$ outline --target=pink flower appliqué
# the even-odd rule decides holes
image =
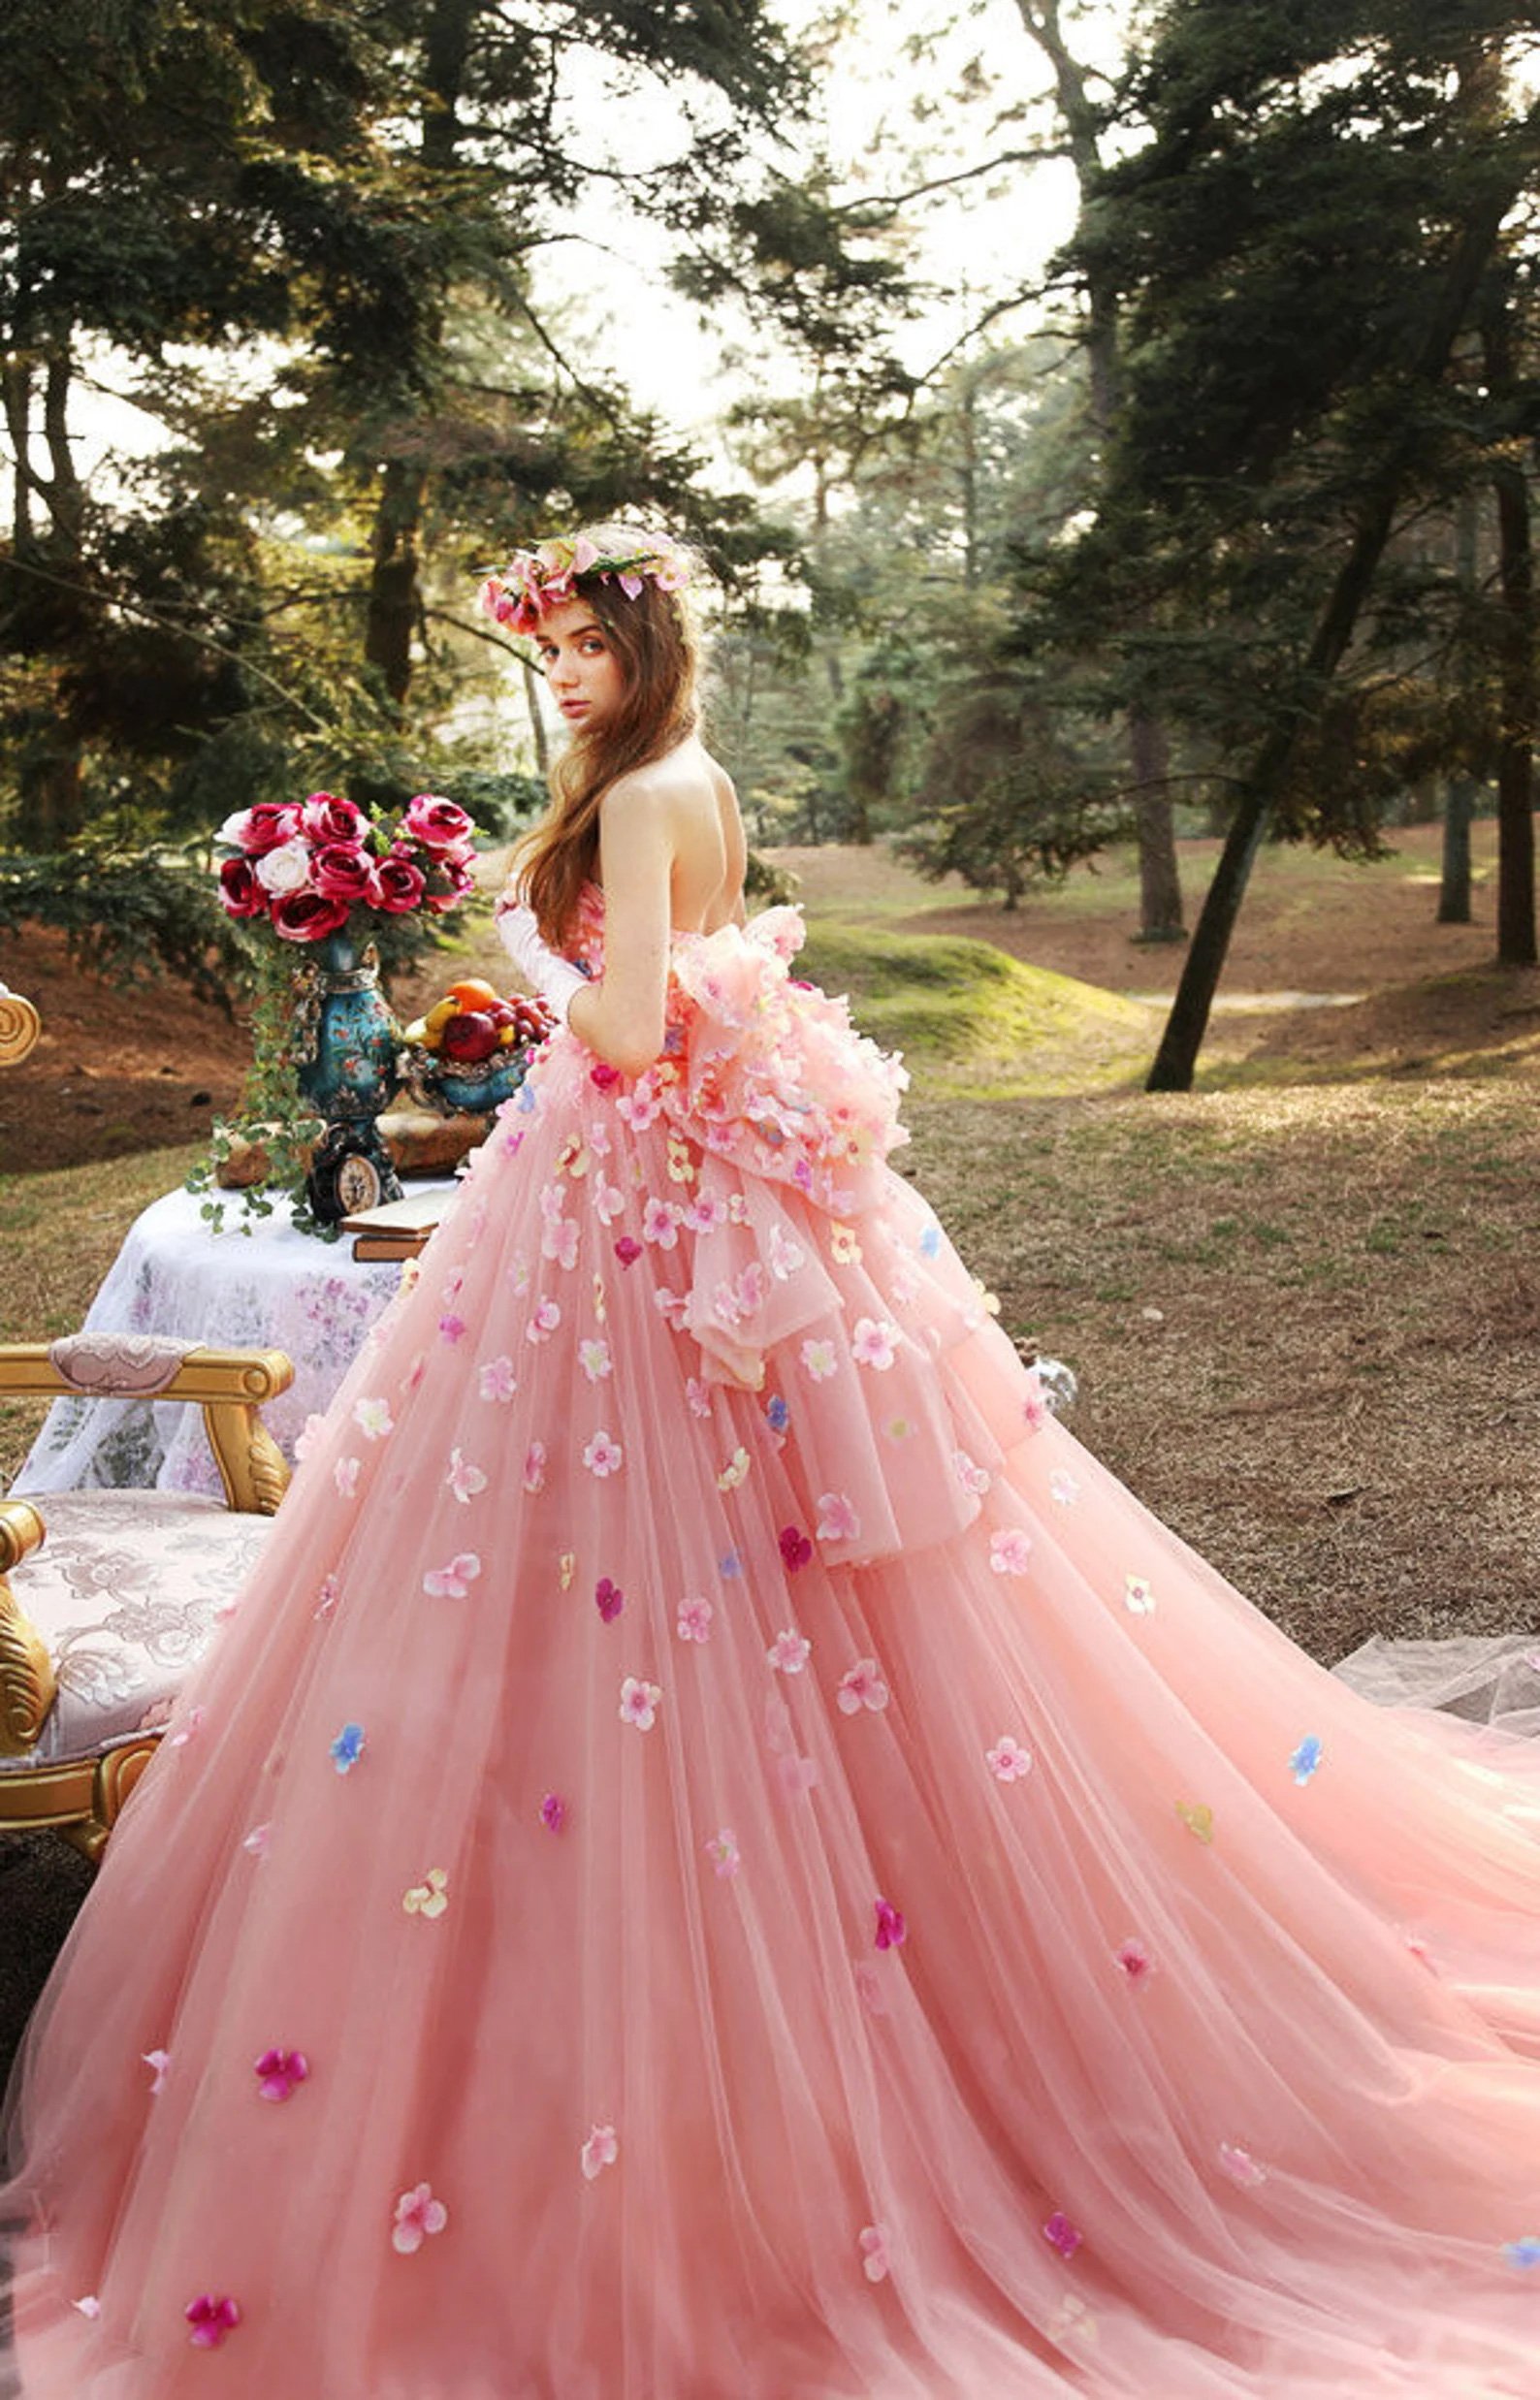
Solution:
[[[807,1535],[797,1526],[789,1525],[780,1530],[779,1545],[783,1563],[788,1573],[794,1573],[810,1563],[814,1555],[813,1544]]]
[[[820,1542],[838,1543],[858,1540],[860,1533],[860,1518],[849,1496],[843,1492],[825,1491],[818,1495],[818,1508],[817,1537]]]
[[[998,1780],[1009,1783],[1023,1777],[1032,1770],[1033,1754],[1015,1738],[1008,1734],[1002,1735],[986,1754],[986,1759],[992,1773]]]
[[[542,1258],[555,1263],[564,1270],[572,1270],[576,1265],[578,1247],[578,1228],[576,1222],[570,1219],[562,1218],[546,1226],[542,1238]]]
[[[459,1553],[443,1567],[427,1572],[423,1578],[423,1590],[433,1597],[464,1598],[470,1584],[481,1573],[481,1561],[475,1552]]]
[[[730,1829],[723,1828],[706,1841],[704,1848],[707,1856],[712,1860],[716,1875],[722,1879],[730,1879],[738,1873],[741,1864],[741,1856],[736,1837]]]
[[[400,2195],[396,2204],[391,2238],[393,2248],[399,2255],[411,2256],[420,2251],[426,2238],[440,2234],[448,2224],[448,2210],[444,2203],[434,2197],[430,2183],[424,2182]]]
[[[624,1462],[623,1447],[611,1437],[607,1429],[599,1427],[585,1446],[582,1456],[584,1465],[596,1477],[602,1479],[621,1470]]]
[[[686,1390],[687,1401],[692,1415],[699,1419],[709,1419],[712,1413],[712,1401],[709,1388],[702,1379],[691,1376],[687,1379]]]
[[[781,1630],[766,1650],[767,1662],[776,1672],[786,1675],[801,1674],[805,1669],[813,1647],[810,1640],[788,1628]]]
[[[851,1355],[857,1364],[879,1371],[886,1371],[895,1363],[895,1343],[901,1338],[899,1328],[889,1321],[863,1317],[856,1321],[850,1343]]]
[[[308,2080],[310,2071],[307,2060],[303,2052],[273,2047],[264,2052],[253,2064],[260,2096],[266,2101],[280,2102],[288,2100],[299,2087]]]
[[[543,1489],[546,1476],[547,1455],[546,1447],[541,1441],[532,1441],[527,1450],[522,1478],[524,1490],[531,1494],[536,1494]]]
[[[1143,1985],[1154,1971],[1154,1962],[1144,1943],[1131,1937],[1121,1943],[1114,1954],[1115,1963],[1129,1984],[1136,1987]]]
[[[989,1490],[992,1479],[988,1471],[978,1464],[967,1452],[960,1449],[953,1454],[952,1464],[962,1488],[973,1496],[982,1497]]]
[[[901,1946],[907,1938],[907,1924],[902,1912],[884,1898],[879,1897],[875,1902],[876,1915],[875,1946],[882,1951]]]
[[[1221,2168],[1230,2180],[1241,2189],[1250,2190],[1258,2188],[1267,2180],[1267,2171],[1246,2148],[1223,2140],[1219,2146],[1218,2156]]]
[[[683,1599],[679,1604],[676,1619],[676,1633],[680,1640],[703,1644],[711,1635],[714,1613],[711,1601],[703,1596]]]
[[[674,1204],[654,1198],[648,1200],[644,1208],[642,1232],[644,1241],[667,1250],[675,1249],[679,1236],[680,1212]]]
[[[317,1620],[324,1620],[334,1613],[340,1595],[339,1578],[334,1573],[330,1573],[324,1579],[319,1588],[317,1604],[312,1616]]]
[[[545,1794],[540,1802],[538,1811],[539,1820],[548,1831],[557,1834],[561,1833],[565,1823],[567,1814],[567,1805],[561,1795],[553,1791]]]
[[[450,1312],[439,1317],[437,1329],[441,1338],[451,1345],[459,1342],[464,1336],[466,1329],[465,1321],[456,1313]]]
[[[619,2151],[618,2135],[612,2125],[594,2125],[580,2149],[581,2169],[586,2180],[593,2181],[605,2169],[617,2162]]]
[[[337,1458],[334,1465],[334,1482],[338,1494],[346,1499],[356,1496],[361,1461],[355,1455]]]
[[[367,1440],[385,1439],[395,1428],[388,1401],[382,1397],[363,1397],[354,1403],[353,1418]]]
[[[612,1374],[612,1360],[608,1342],[601,1336],[583,1340],[579,1346],[579,1362],[586,1379],[594,1384]]]
[[[857,2241],[866,2279],[875,2284],[885,2280],[889,2273],[889,2263],[886,2253],[884,2229],[878,2225],[867,2225],[858,2232]]]
[[[622,1720],[644,1732],[652,1729],[656,1721],[657,1708],[662,1696],[661,1687],[638,1678],[626,1677],[622,1682],[619,1713]]]
[[[452,1451],[445,1480],[447,1488],[458,1503],[466,1504],[486,1488],[488,1479],[484,1471],[465,1459],[461,1449],[457,1446]]]
[[[190,2302],[184,2310],[184,2318],[191,2328],[189,2339],[192,2346],[208,2349],[219,2348],[229,2333],[238,2328],[242,2319],[240,2306],[232,2296],[205,2293]]]
[[[1129,1573],[1125,1580],[1125,1607],[1128,1613],[1135,1616],[1154,1616],[1157,1604],[1155,1594],[1148,1579]]]
[[[1018,1527],[994,1532],[990,1538],[990,1563],[992,1571],[1000,1575],[1023,1576],[1028,1573],[1033,1544],[1029,1536]]]
[[[270,1820],[253,1828],[243,1839],[241,1846],[244,1852],[259,1860],[267,1856],[271,1847],[272,1824]]]
[[[1071,2259],[1082,2245],[1083,2235],[1063,2211],[1055,2210],[1042,2226],[1043,2239],[1065,2259]]]
[[[837,1370],[837,1358],[833,1342],[826,1339],[807,1339],[802,1344],[800,1353],[802,1363],[811,1380],[820,1382],[832,1378]]]
[[[622,1612],[625,1602],[624,1590],[606,1576],[600,1578],[595,1585],[594,1600],[600,1618],[607,1623],[613,1621]]]
[[[150,2096],[158,2097],[164,2090],[172,2055],[162,2048],[142,2055],[142,2062],[151,2069]]]
[[[1023,1419],[1030,1433],[1037,1434],[1043,1428],[1052,1413],[1039,1378],[1035,1372],[1029,1375],[1027,1392],[1022,1404]]]
[[[513,1398],[517,1389],[517,1381],[511,1358],[503,1354],[481,1363],[478,1372],[479,1395],[483,1401],[505,1404]]]
[[[541,1297],[526,1327],[526,1337],[531,1344],[540,1344],[547,1340],[561,1324],[561,1304],[549,1297]]]
[[[890,1694],[874,1658],[866,1657],[858,1660],[842,1677],[837,1693],[837,1706],[844,1714],[855,1715],[865,1709],[879,1713],[887,1708]]]

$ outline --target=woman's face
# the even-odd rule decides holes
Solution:
[[[614,718],[626,697],[626,670],[592,608],[583,599],[575,598],[543,614],[536,638],[540,660],[553,695],[566,721],[575,727],[598,727]]]

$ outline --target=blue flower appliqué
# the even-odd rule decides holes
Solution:
[[[921,1255],[932,1260],[939,1255],[941,1243],[941,1229],[937,1223],[933,1222],[926,1226],[920,1235],[918,1245]]]
[[[365,1745],[365,1732],[361,1723],[347,1722],[330,1744],[330,1753],[338,1776],[347,1774],[360,1758]]]
[[[790,1412],[787,1402],[781,1394],[771,1395],[765,1406],[765,1416],[773,1431],[779,1434],[785,1433],[790,1422]]]
[[[1289,1758],[1289,1767],[1295,1782],[1301,1787],[1308,1783],[1321,1765],[1324,1755],[1323,1744],[1318,1737],[1311,1735],[1303,1738]]]
[[[1503,2254],[1506,2260],[1510,2265],[1523,2270],[1531,2270],[1540,2266],[1540,2235],[1527,2235],[1505,2245]]]

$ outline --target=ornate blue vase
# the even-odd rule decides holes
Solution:
[[[378,959],[371,945],[361,953],[351,931],[343,930],[321,942],[304,983],[297,1044],[299,1086],[317,1113],[331,1123],[373,1120],[387,1105],[398,1083],[397,1053],[400,1032],[379,984]]]

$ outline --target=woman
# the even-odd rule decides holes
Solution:
[[[510,943],[565,1018],[315,1438],[257,1576],[124,1822],[42,2009],[21,2089],[14,2224],[17,2389],[25,2400],[178,2400],[193,2392],[356,2400],[1033,2400],[1036,2395],[1518,2395],[1540,2389],[1540,1851],[1530,1745],[1368,1707],[1315,1667],[1155,1521],[1057,1426],[922,1201],[885,1164],[901,1075],[788,970],[800,934],[790,911],[741,923],[743,842],[729,784],[696,740],[683,562],[662,540],[612,527],[519,557],[488,603],[536,641],[573,737],[505,915]]]

